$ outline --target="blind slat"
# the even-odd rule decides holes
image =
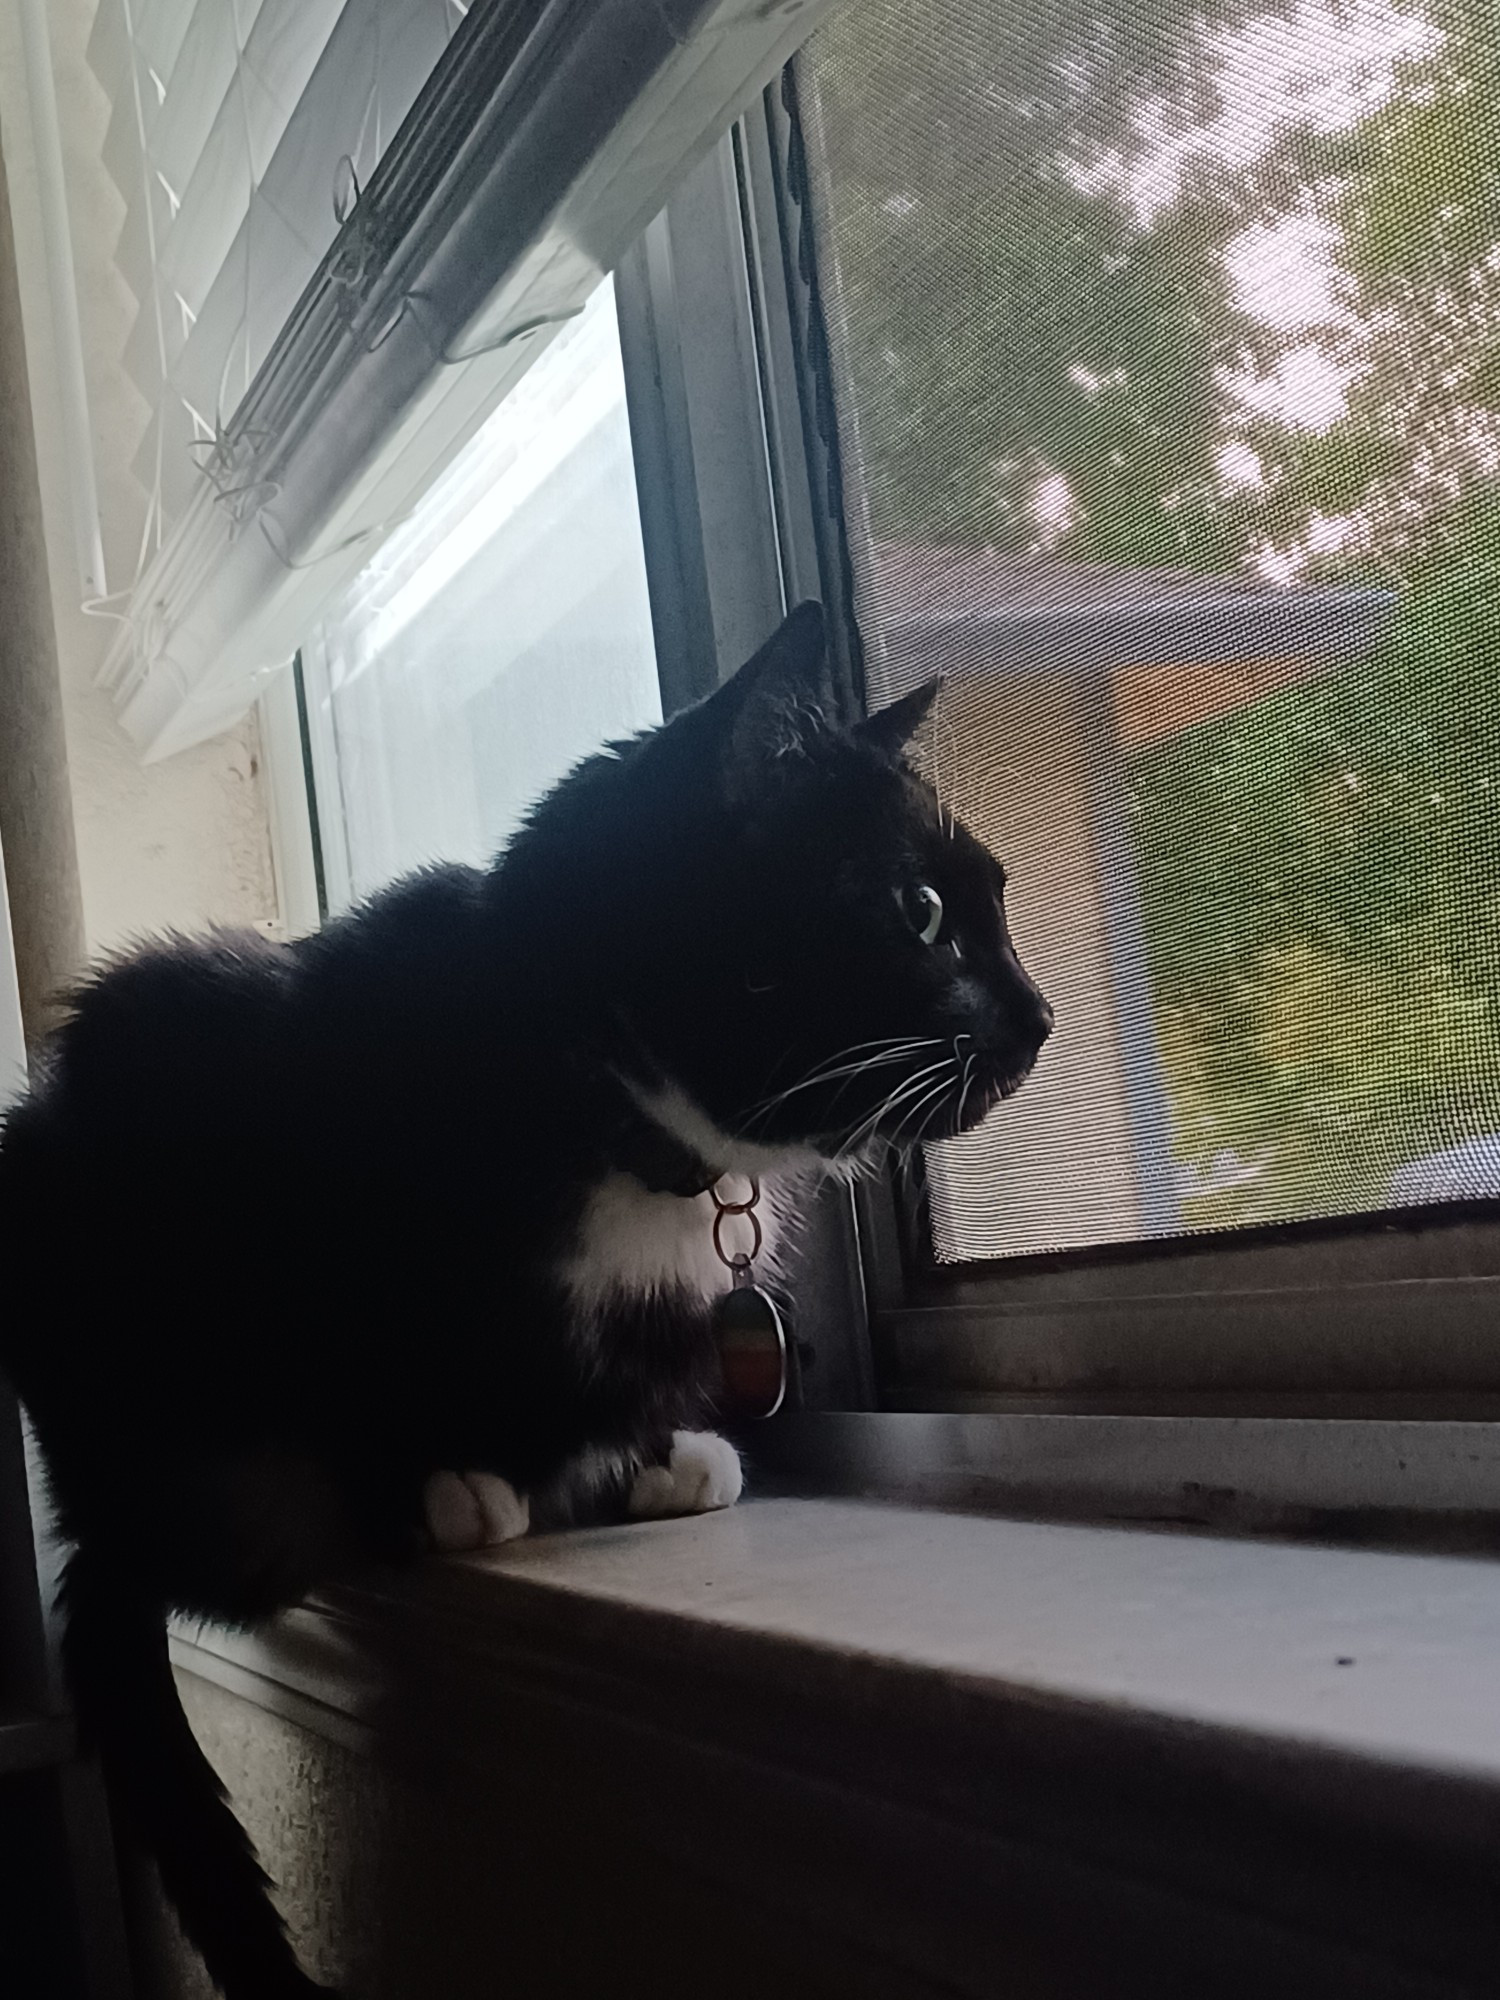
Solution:
[[[139,302],[125,366],[156,413],[135,460],[135,472],[159,506],[165,529],[180,519],[202,478],[202,446],[237,403],[338,227],[334,190],[345,159],[365,181],[462,17],[453,0],[103,0],[89,56],[114,106],[102,156],[127,204],[115,261]]]
[[[127,362],[156,410],[135,467],[161,504],[159,536],[105,668],[127,730],[152,757],[185,747],[233,723],[301,641],[324,603],[398,523],[546,343],[542,332],[574,314],[688,169],[811,31],[829,0],[487,0],[344,0],[245,0],[234,16],[237,56],[230,92],[220,91],[184,185],[163,186],[151,153],[161,132],[186,133],[171,103],[197,62],[184,32],[157,118],[138,121],[137,180],[121,242],[122,269],[137,271],[144,306]],[[142,45],[100,32],[93,58],[119,92],[136,90]],[[438,62],[460,28],[463,59]]]

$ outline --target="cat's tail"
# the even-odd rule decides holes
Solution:
[[[165,1894],[226,2000],[307,2000],[330,1992],[305,1976],[298,1965],[252,1845],[233,1813],[219,1779],[196,1742],[181,1706],[169,1663],[164,1612],[143,1600],[110,1565],[84,1546],[70,1556],[63,1579],[63,1663],[84,1741],[99,1754],[116,1814],[156,1860]]]

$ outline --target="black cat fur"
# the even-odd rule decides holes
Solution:
[[[932,698],[929,687],[854,730],[831,727],[809,703],[824,658],[821,612],[808,604],[716,695],[662,727],[590,757],[545,798],[491,869],[429,868],[290,948],[245,933],[170,939],[114,961],[88,980],[0,1143],[0,1224],[10,1306],[0,1350],[39,1437],[67,1560],[64,1660],[82,1727],[99,1748],[118,1812],[152,1853],[187,1933],[230,2000],[284,2000],[321,1991],[297,1967],[253,1852],[185,1722],[168,1668],[163,1623],[173,1613],[250,1625],[369,1559],[399,1556],[419,1543],[424,1482],[438,1468],[485,1468],[532,1494],[557,1488],[568,1463],[602,1446],[624,1471],[663,1459],[673,1429],[700,1419],[713,1391],[713,1350],[704,1298],[670,1285],[582,1310],[558,1277],[600,1179],[634,1164],[664,1087],[695,1108],[676,1156],[705,1169],[831,1161],[899,1083],[939,1059],[941,1092],[922,1109],[929,1138],[972,1127],[1029,1070],[1051,1017],[1013,952],[1002,913],[1003,873],[909,769],[901,752]],[[863,1138],[913,1137],[910,1093]],[[921,883],[942,896],[942,930],[924,944]],[[896,1037],[931,1038],[932,1047],[887,1059]],[[861,1048],[881,1059],[865,1074],[836,1059]],[[761,1107],[820,1066],[837,1074]]]

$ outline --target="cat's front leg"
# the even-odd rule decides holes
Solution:
[[[470,1551],[494,1546],[527,1534],[530,1523],[529,1500],[502,1477],[482,1471],[457,1472],[439,1471],[430,1476],[424,1490],[424,1513],[431,1544],[438,1553]]]
[[[739,1499],[744,1480],[737,1450],[724,1438],[713,1432],[674,1431],[666,1464],[647,1465],[636,1474],[628,1497],[628,1513],[636,1518],[658,1518],[702,1513],[730,1507]]]

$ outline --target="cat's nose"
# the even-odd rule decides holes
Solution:
[[[1014,1005],[1014,1025],[1017,1033],[1034,1042],[1038,1049],[1055,1029],[1055,1017],[1053,1008],[1041,991],[1023,970],[1017,966],[1016,990]]]

